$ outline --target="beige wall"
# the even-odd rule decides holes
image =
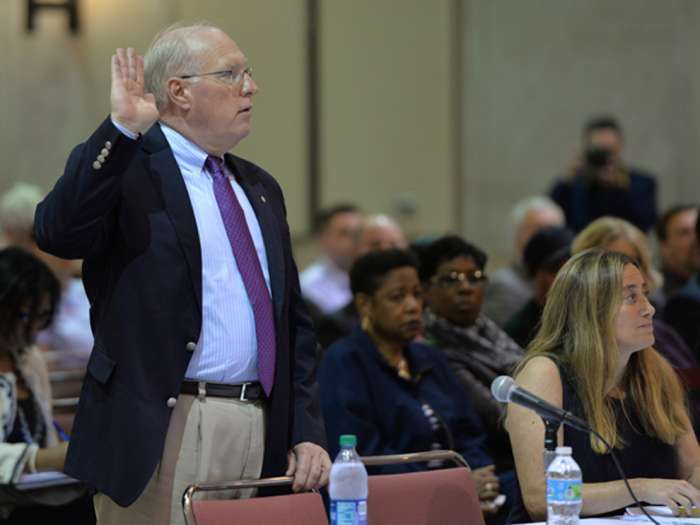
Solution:
[[[463,143],[465,188],[465,233],[502,261],[509,256],[509,239],[506,219],[510,205],[524,195],[548,190],[554,176],[562,172],[579,149],[581,124],[592,114],[603,111],[617,114],[626,130],[628,160],[658,173],[661,207],[680,201],[700,202],[698,131],[700,80],[697,57],[700,46],[700,3],[693,0],[670,0],[662,2],[651,0],[529,0],[525,2],[506,0],[468,0],[465,7],[463,25],[465,32],[464,65],[465,101],[462,114],[465,131]]]
[[[323,203],[330,203],[339,200],[355,200],[367,211],[396,213],[402,204],[416,206],[415,216],[405,217],[404,224],[411,234],[424,234],[449,228],[451,219],[450,181],[452,176],[451,121],[453,113],[449,99],[450,71],[450,0],[444,0],[355,0],[351,2],[333,1],[321,2],[321,63]]]
[[[355,200],[367,210],[395,213],[401,205],[416,205],[415,215],[405,217],[405,225],[414,235],[457,229],[487,249],[497,263],[507,260],[511,248],[505,217],[514,200],[544,190],[578,150],[581,123],[593,112],[609,111],[618,115],[627,129],[628,159],[659,174],[661,202],[700,201],[696,172],[700,166],[698,119],[700,115],[698,53],[700,46],[700,4],[694,0],[527,0],[320,0],[321,201],[324,206],[339,200]],[[47,189],[59,175],[71,146],[88,135],[108,113],[109,56],[115,47],[131,45],[143,50],[158,29],[182,17],[210,19],[231,32],[249,58],[261,89],[255,101],[253,133],[236,151],[269,169],[285,188],[293,233],[308,232],[308,109],[306,97],[306,0],[119,0],[81,0],[83,31],[77,38],[69,34],[62,13],[41,13],[35,34],[24,34],[24,1],[6,0],[0,3],[0,153],[4,162],[0,192],[16,180],[34,180]],[[455,224],[454,171],[460,154],[464,224]],[[463,43],[461,68],[451,64],[452,28],[458,26]],[[462,73],[462,104],[456,108],[450,94],[453,77]],[[455,123],[462,127],[461,146],[455,147]],[[455,5],[461,5],[462,19],[454,23]]]

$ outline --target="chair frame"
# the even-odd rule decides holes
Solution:
[[[368,466],[379,466],[393,464],[400,464],[416,462],[427,462],[435,460],[450,461],[459,466],[465,467],[467,470],[471,471],[469,464],[461,455],[454,451],[450,450],[436,450],[432,451],[390,455],[368,456],[360,457],[364,464]]]
[[[187,525],[195,525],[196,523],[192,504],[194,500],[194,495],[199,492],[204,492],[241,489],[250,488],[257,488],[292,485],[294,478],[290,476],[280,476],[267,478],[232,481],[226,481],[196,484],[189,485],[183,494],[182,499],[183,510],[185,517],[185,521]],[[317,492],[316,490],[311,492]]]
[[[250,488],[258,488],[291,485],[294,478],[290,476],[275,477],[251,480],[226,481],[196,484],[189,485],[182,495],[182,503],[185,520],[187,525],[196,525],[192,504],[196,493],[204,492]],[[366,456],[360,458],[366,466],[376,466],[401,463],[426,462],[437,460],[450,461],[471,471],[469,464],[460,454],[451,450],[437,450],[422,452],[392,455]]]

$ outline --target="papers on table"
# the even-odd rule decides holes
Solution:
[[[700,525],[700,517],[694,517],[674,516],[672,510],[665,506],[645,506],[646,511],[655,518],[658,523],[680,525]],[[638,507],[628,507],[625,514],[622,519],[629,522],[650,522],[649,518],[644,515]]]
[[[21,490],[28,490],[72,484],[78,483],[78,481],[68,476],[62,472],[54,471],[44,471],[39,472],[23,474],[15,485],[15,488]]]

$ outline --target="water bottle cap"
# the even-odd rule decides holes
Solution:
[[[347,434],[345,435],[341,435],[339,441],[339,443],[341,447],[350,446],[355,447],[357,443],[357,439],[355,435],[351,434]]]
[[[569,446],[557,446],[556,451],[557,455],[571,455],[572,453],[572,448]]]

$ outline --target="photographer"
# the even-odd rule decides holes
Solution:
[[[576,232],[580,231],[595,219],[604,216],[612,216],[624,219],[646,232],[653,226],[656,220],[656,182],[653,176],[640,170],[627,167],[622,160],[622,152],[624,143],[622,129],[618,122],[612,117],[599,117],[590,121],[584,128],[584,153],[573,163],[568,178],[557,180],[549,195],[565,212],[567,226]]]

